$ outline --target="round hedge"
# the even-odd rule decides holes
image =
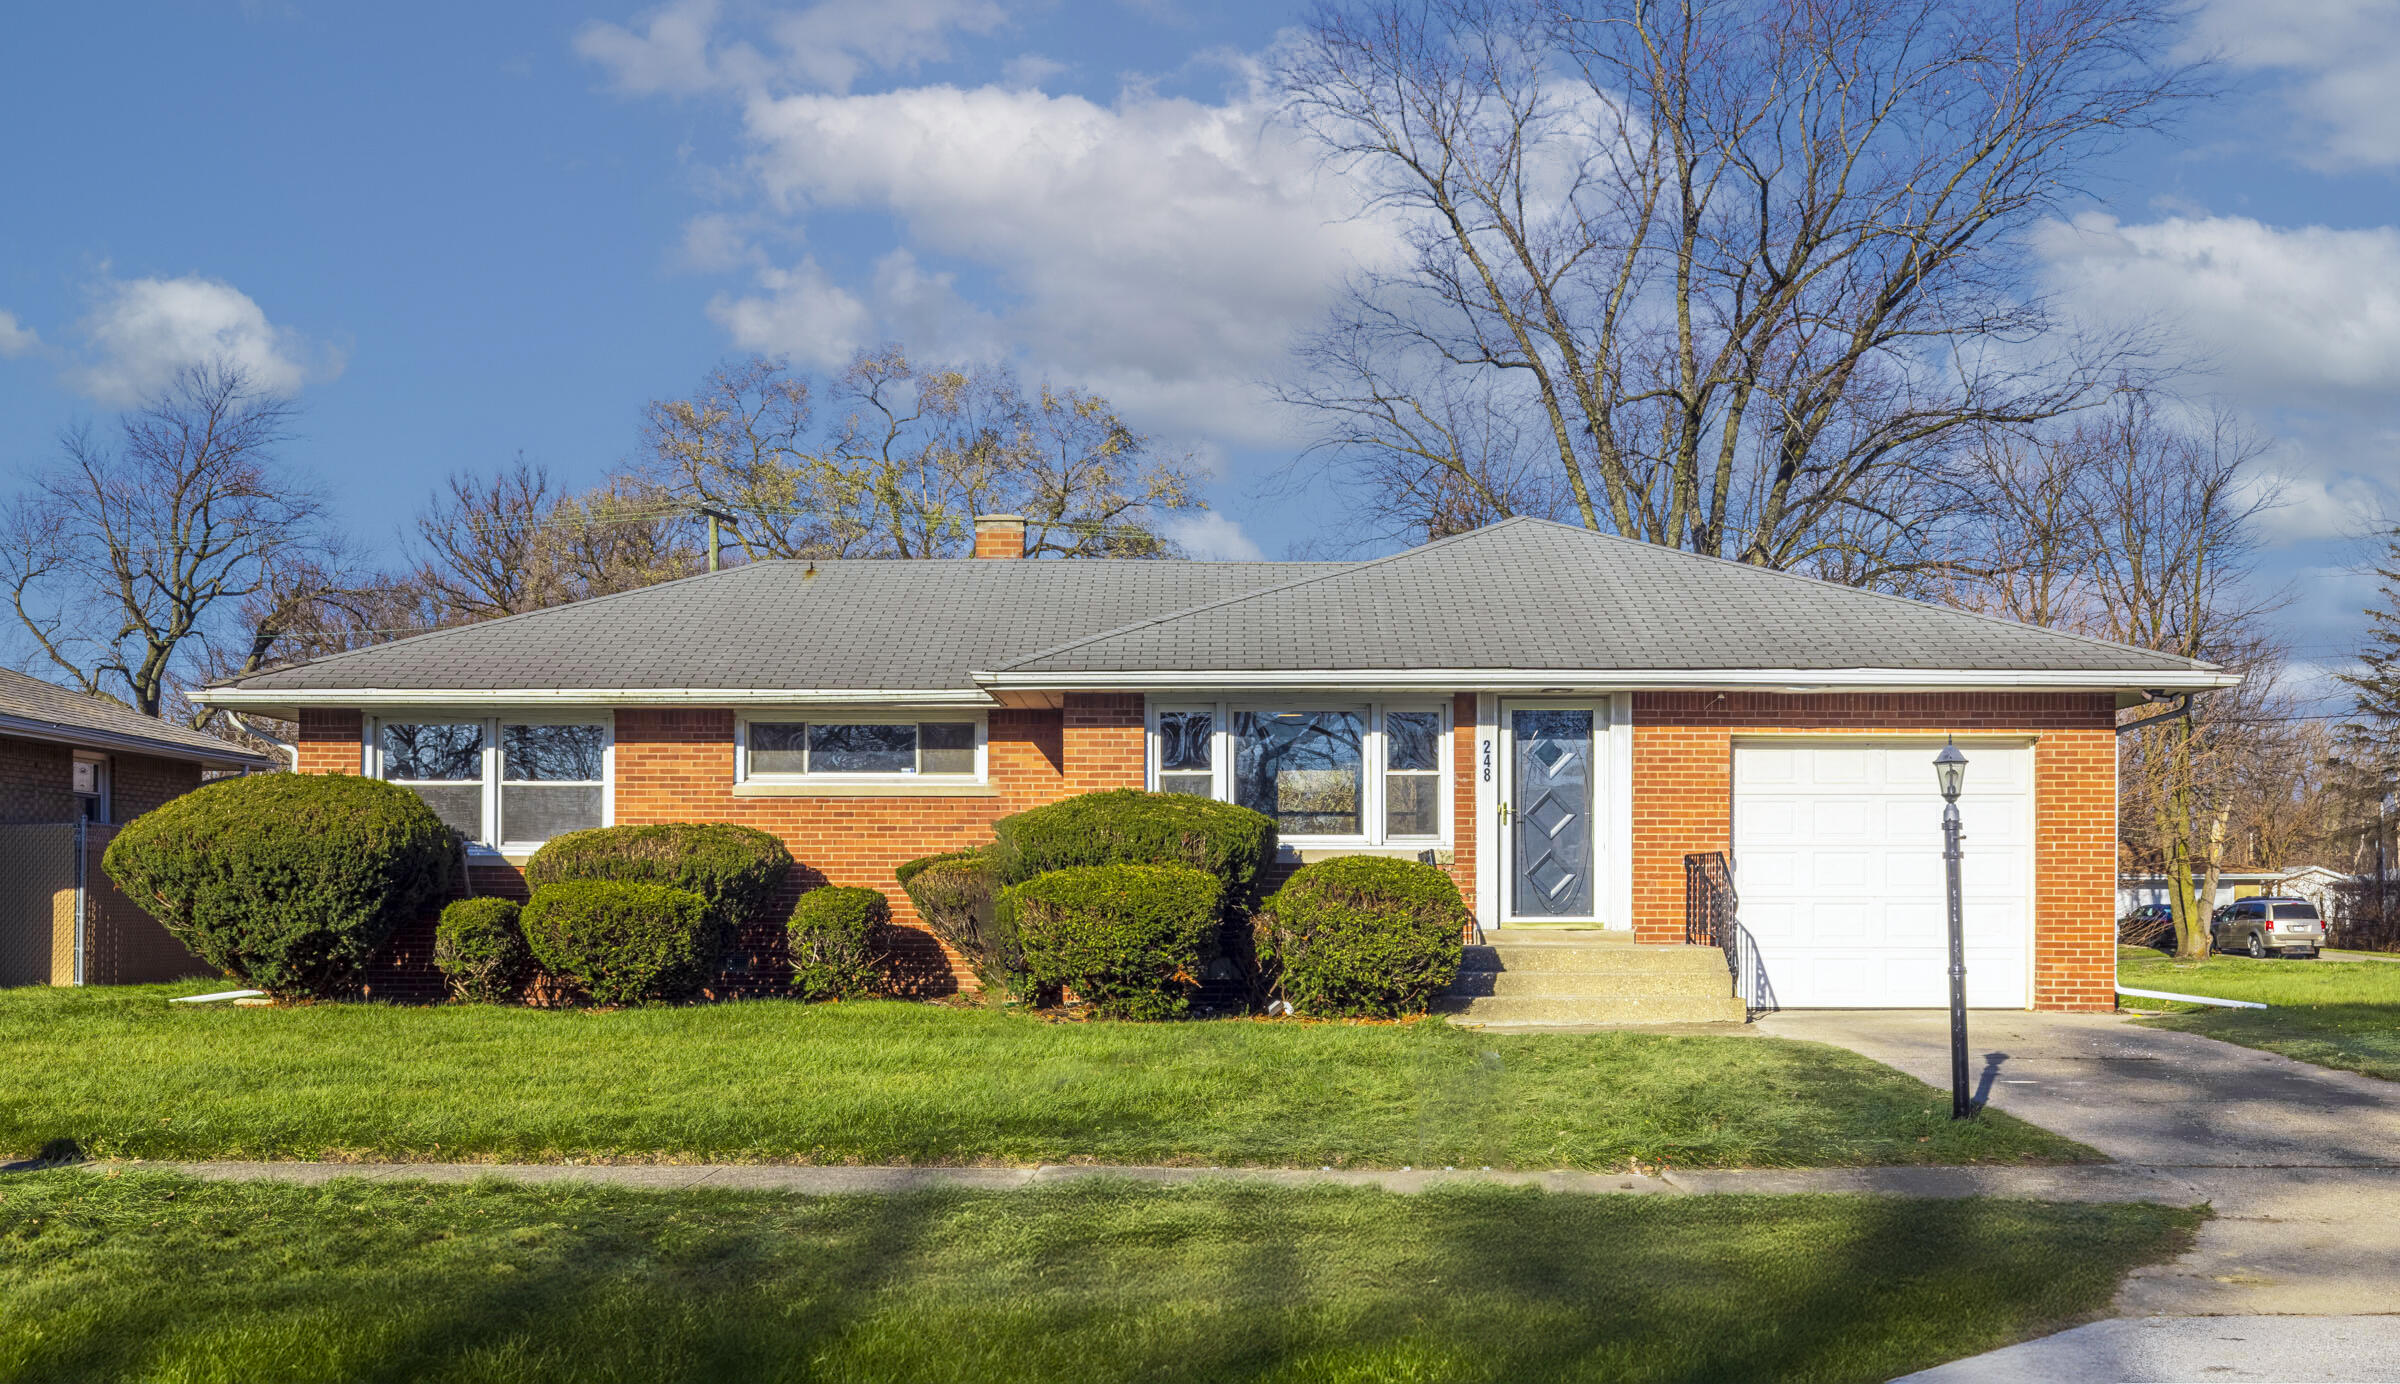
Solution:
[[[526,882],[533,889],[560,882],[600,880],[654,884],[696,893],[705,900],[725,946],[730,946],[738,926],[761,917],[780,891],[795,862],[782,841],[766,831],[727,823],[667,823],[592,829],[556,836],[539,848],[524,867]]]
[[[821,886],[801,896],[787,924],[788,949],[793,969],[793,985],[803,998],[813,1000],[854,998],[874,993],[882,980],[878,963],[883,933],[892,920],[889,902],[880,891],[865,887]]]
[[[402,923],[421,916],[448,890],[458,865],[460,840],[417,795],[403,787],[354,775],[309,775],[278,773],[222,780],[171,800],[122,827],[102,858],[109,877],[193,953],[228,974],[276,995],[333,995],[351,989],[366,961]]]
[[[1254,923],[1255,955],[1275,990],[1300,1014],[1322,1017],[1392,1017],[1420,1013],[1452,982],[1461,963],[1463,933],[1471,917],[1451,877],[1438,867],[1412,860],[1353,855],[1321,861],[1297,870],[1265,904]]]
[[[1029,976],[1012,921],[1002,916],[998,901],[1004,884],[996,862],[988,852],[967,850],[920,858],[902,864],[894,873],[928,929],[965,958],[988,996],[1039,1002],[1043,997]]]
[[[546,884],[537,889],[519,917],[534,959],[551,975],[579,986],[594,1001],[607,1006],[690,998],[710,978],[722,953],[721,934],[706,900],[695,892],[655,884],[610,880],[569,880]]]
[[[1004,878],[1012,885],[1060,869],[1114,864],[1179,865],[1203,870],[1222,882],[1224,906],[1232,918],[1246,917],[1256,902],[1257,881],[1277,850],[1274,820],[1251,809],[1196,796],[1123,789],[1077,795],[1006,817],[996,823],[994,854]]]
[[[1117,864],[1060,869],[1008,887],[1000,911],[1013,919],[1030,975],[1042,986],[1070,989],[1105,1018],[1166,1019],[1183,1014],[1207,961],[1215,954],[1222,886],[1217,876],[1188,866]]]
[[[444,974],[455,997],[468,1002],[499,1003],[515,999],[534,972],[534,962],[520,925],[520,905],[511,899],[489,896],[458,900],[445,907],[435,929],[434,965]]]

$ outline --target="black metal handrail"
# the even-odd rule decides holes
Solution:
[[[1686,890],[1686,944],[1693,945],[1723,946],[1730,939],[1737,912],[1737,900],[1728,861],[1722,851],[1685,854]]]

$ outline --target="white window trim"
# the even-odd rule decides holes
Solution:
[[[110,757],[104,753],[78,750],[73,753],[72,759],[75,764],[90,763],[93,767],[95,791],[89,794],[75,793],[75,797],[93,799],[97,815],[94,820],[100,824],[113,823],[112,801],[113,775]]]
[[[745,784],[875,788],[903,787],[986,786],[989,780],[988,716],[981,710],[930,709],[911,711],[825,711],[812,708],[793,708],[787,711],[762,711],[737,715],[735,722],[733,780],[737,787]],[[974,728],[974,770],[970,773],[824,773],[752,772],[748,766],[750,727],[753,721],[772,723],[847,724],[898,724],[936,722],[970,722]]]
[[[501,807],[503,760],[499,728],[504,724],[525,725],[560,724],[596,725],[603,729],[600,826],[615,825],[614,717],[609,712],[583,713],[552,709],[494,714],[447,712],[432,708],[410,709],[391,715],[369,714],[362,718],[361,773],[406,787],[464,783],[468,780],[422,781],[391,779],[386,775],[379,730],[386,724],[481,723],[483,730],[480,785],[482,818],[488,833],[494,824],[505,825]],[[478,839],[468,842],[470,852],[479,856],[522,856],[539,849],[541,842]],[[552,786],[593,786],[593,780],[541,780]],[[508,781],[524,786],[528,781]]]
[[[1303,834],[1279,835],[1279,844],[1296,848],[1390,847],[1428,849],[1450,848],[1454,843],[1455,784],[1453,707],[1449,698],[1411,696],[1346,698],[1319,695],[1284,698],[1245,697],[1231,700],[1161,697],[1148,698],[1145,710],[1145,788],[1158,791],[1162,754],[1158,719],[1163,713],[1191,711],[1211,714],[1211,796],[1220,801],[1233,802],[1233,714],[1241,712],[1365,711],[1368,719],[1362,745],[1361,833],[1353,835]],[[1439,716],[1437,777],[1440,785],[1437,833],[1430,836],[1394,836],[1386,833],[1386,716],[1393,712],[1425,712]]]

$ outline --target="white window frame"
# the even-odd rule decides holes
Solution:
[[[1446,697],[1341,697],[1319,695],[1285,698],[1246,697],[1226,700],[1163,697],[1148,699],[1145,724],[1145,788],[1158,792],[1162,751],[1158,718],[1170,712],[1205,712],[1211,716],[1211,798],[1233,802],[1234,714],[1244,712],[1365,711],[1367,724],[1362,741],[1361,832],[1353,835],[1279,835],[1279,843],[1301,848],[1357,847],[1446,848],[1453,845],[1455,813],[1455,730],[1451,701]],[[1427,836],[1393,836],[1386,831],[1387,715],[1393,712],[1430,713],[1439,717],[1437,834]]]
[[[795,709],[784,712],[763,711],[738,715],[735,723],[734,784],[880,787],[903,786],[983,786],[989,783],[988,716],[983,710],[955,710],[830,712],[814,709]],[[875,725],[969,722],[974,728],[974,767],[971,773],[820,773],[752,772],[748,764],[751,723],[784,723]]]
[[[392,780],[386,771],[380,733],[386,724],[448,724],[479,723],[484,731],[480,757],[481,812],[486,836],[469,842],[470,851],[480,855],[523,855],[538,850],[542,842],[491,839],[492,833],[506,825],[501,808],[504,766],[500,735],[502,725],[597,725],[602,733],[601,826],[615,825],[614,727],[612,714],[546,710],[494,714],[445,712],[430,708],[387,715],[369,715],[363,719],[362,767],[367,776],[413,788],[419,781]],[[551,780],[551,786],[592,786],[593,780]]]
[[[92,765],[94,789],[91,793],[74,792],[80,809],[83,800],[90,800],[95,816],[86,818],[100,824],[113,823],[111,796],[113,774],[109,756],[105,753],[79,750],[72,754],[72,766]],[[71,766],[70,790],[73,785]]]

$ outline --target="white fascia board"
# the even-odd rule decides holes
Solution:
[[[1216,688],[1475,689],[1502,691],[1709,690],[1740,689],[1795,693],[1846,691],[1944,691],[2045,689],[2198,691],[2239,685],[2239,674],[2209,670],[1932,670],[1896,669],[1562,670],[1414,669],[1406,670],[1214,670],[1063,673],[978,672],[972,675],[980,685],[995,691],[1095,691]]]
[[[461,708],[483,706],[499,708],[687,705],[776,707],[838,705],[990,708],[996,701],[981,689],[717,689],[695,688],[645,689],[486,689],[402,690],[369,688],[291,690],[215,687],[193,692],[192,700],[210,707],[276,709],[303,706],[373,707],[439,706]]]

